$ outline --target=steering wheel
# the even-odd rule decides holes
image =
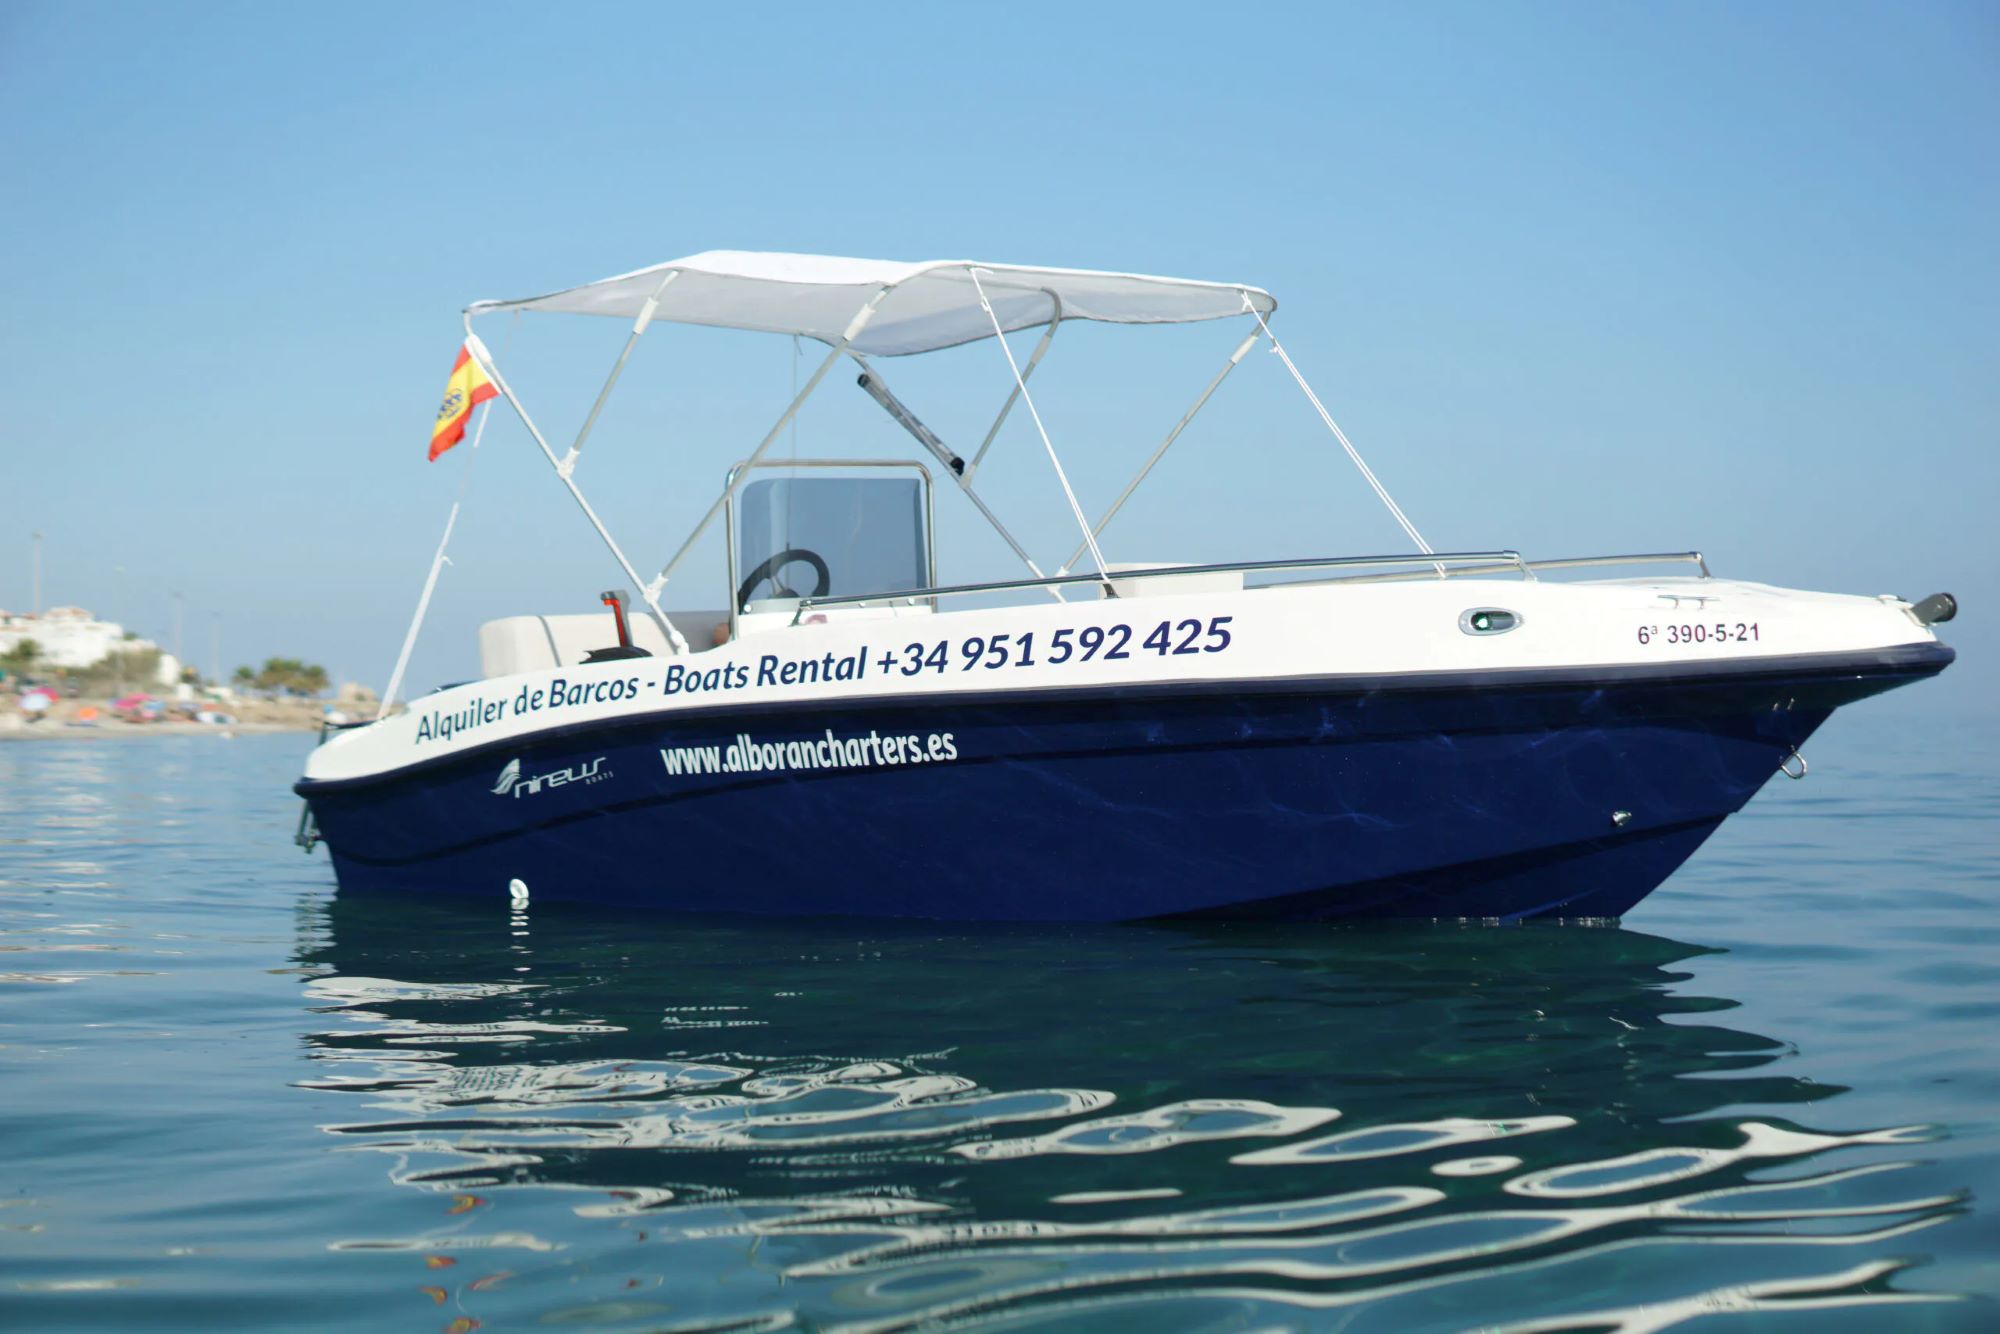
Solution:
[[[773,596],[781,598],[820,597],[829,591],[831,583],[829,567],[824,559],[814,551],[796,547],[782,550],[767,558],[754,568],[742,582],[736,592],[738,609],[745,609],[750,600],[750,594],[762,583],[768,580],[772,584]],[[785,567],[798,561],[811,566],[815,576],[815,586],[809,594],[800,595],[778,579],[776,574]]]

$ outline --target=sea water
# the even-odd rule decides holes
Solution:
[[[1809,778],[1775,782],[1621,927],[1125,927],[1058,930],[689,920],[493,902],[405,903],[337,895],[326,859],[291,846],[303,736],[0,743],[0,1327],[11,1329],[900,1329],[906,1326],[1130,1330],[1566,1328],[1995,1329],[2000,1311],[2000,728],[1862,705],[1808,746]]]

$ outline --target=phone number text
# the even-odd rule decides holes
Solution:
[[[1224,615],[1206,619],[1163,620],[1142,637],[1132,625],[1119,624],[1055,630],[1044,638],[1037,632],[968,637],[961,639],[910,643],[875,660],[882,672],[914,677],[924,672],[987,670],[1078,662],[1127,660],[1148,653],[1160,657],[1226,652],[1234,641],[1228,627],[1233,617]]]

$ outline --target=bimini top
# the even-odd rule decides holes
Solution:
[[[640,320],[650,299],[658,298],[651,318],[681,323],[805,336],[831,344],[838,340],[876,293],[888,290],[872,318],[850,345],[864,355],[896,356],[938,350],[993,336],[993,324],[979,301],[979,288],[984,288],[1000,325],[1008,332],[1049,323],[1052,317],[1129,324],[1186,323],[1275,310],[1275,298],[1255,287],[1133,274],[976,263],[963,260],[902,262],[784,253],[710,251],[569,289],[520,300],[479,302],[467,308],[468,315],[507,310],[540,310]]]

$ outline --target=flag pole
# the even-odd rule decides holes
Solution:
[[[419,600],[388,683],[378,706],[376,721],[385,717],[395,702],[442,568],[450,562],[446,553],[469,479],[472,460],[468,458],[467,471],[461,478],[459,494],[450,509],[444,531],[422,588]],[[470,447],[471,457],[475,459],[492,407],[492,399],[482,404]]]

